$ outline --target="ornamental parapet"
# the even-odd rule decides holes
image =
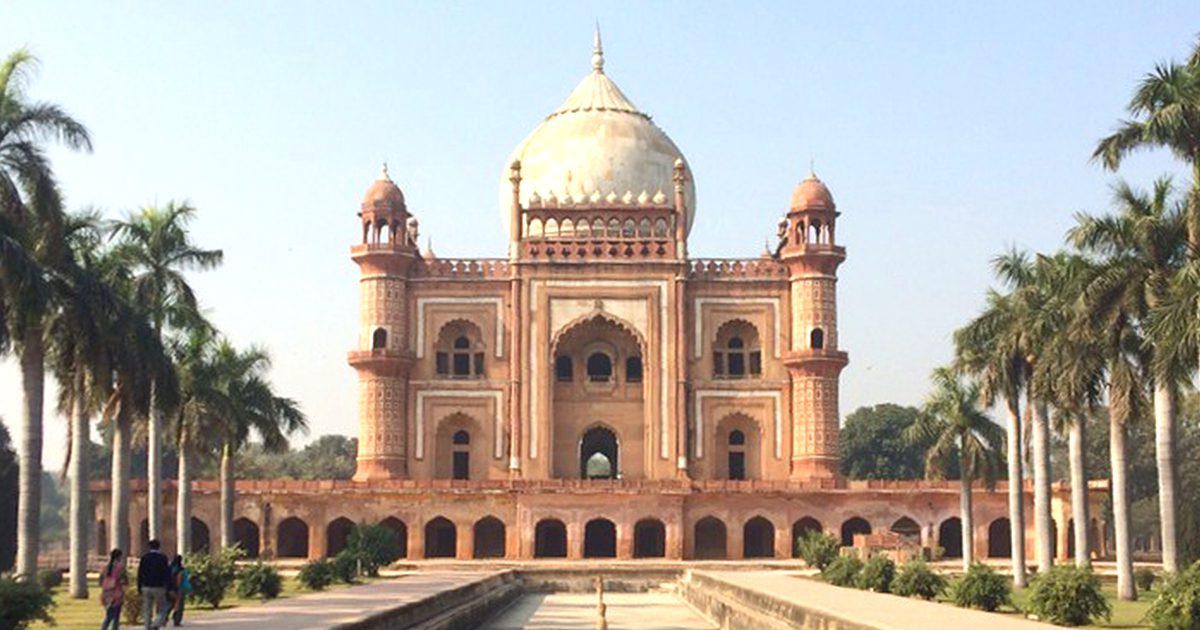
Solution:
[[[414,268],[413,277],[418,278],[492,279],[509,279],[509,263],[507,259],[494,258],[478,259],[431,258],[424,260]]]
[[[675,243],[672,239],[651,237],[643,239],[635,237],[630,239],[600,240],[558,239],[544,238],[522,241],[522,255],[523,259],[567,262],[572,261],[653,260],[675,260]]]
[[[776,260],[767,258],[745,259],[717,259],[693,259],[689,261],[689,279],[700,280],[725,280],[758,279],[779,280],[786,279],[790,276],[787,266]]]

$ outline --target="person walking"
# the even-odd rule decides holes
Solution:
[[[101,572],[100,579],[100,601],[105,610],[105,615],[100,630],[119,630],[120,619],[126,582],[125,569],[123,558],[123,552],[119,549],[113,549],[110,554],[110,560]]]
[[[165,624],[169,612],[167,604],[167,590],[171,580],[171,571],[167,558],[161,551],[161,543],[156,539],[148,542],[149,551],[141,557],[138,569],[137,588],[139,593],[143,598],[143,612],[146,630],[160,630]]]
[[[175,555],[171,564],[171,578],[170,587],[173,599],[172,618],[175,628],[181,625],[184,612],[186,597],[191,591],[190,572],[183,564],[183,559],[181,555]]]

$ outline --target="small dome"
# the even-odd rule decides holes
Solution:
[[[364,207],[369,207],[373,208],[381,205],[390,210],[400,212],[405,211],[405,201],[402,191],[390,178],[385,163],[378,178],[369,186],[364,195],[362,203]]]
[[[792,192],[789,206],[791,210],[827,209],[832,210],[835,206],[831,193],[824,183],[819,180],[816,175],[810,172],[809,176],[799,183]]]

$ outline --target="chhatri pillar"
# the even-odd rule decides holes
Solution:
[[[349,353],[348,362],[357,371],[359,440],[355,481],[407,478],[407,383],[413,359],[406,328],[407,276],[409,268],[418,254],[416,220],[408,214],[402,192],[389,176],[385,165],[379,177],[367,190],[360,211],[362,242],[351,247],[351,258],[360,268],[359,332],[357,349]]]
[[[833,480],[839,477],[838,435],[839,429],[838,401],[840,372],[848,362],[848,355],[838,349],[836,294],[837,268],[845,260],[845,249],[835,244],[836,207],[829,189],[811,172],[793,191],[786,218],[780,224],[783,240],[779,255],[789,269],[791,310],[791,347],[784,360],[790,375],[793,431],[791,478],[797,480]]]

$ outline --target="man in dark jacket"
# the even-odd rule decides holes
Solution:
[[[166,592],[172,576],[168,560],[161,550],[159,540],[149,540],[149,551],[140,558],[137,579],[137,588],[143,599],[143,613],[146,630],[157,630],[165,625],[168,611]]]

